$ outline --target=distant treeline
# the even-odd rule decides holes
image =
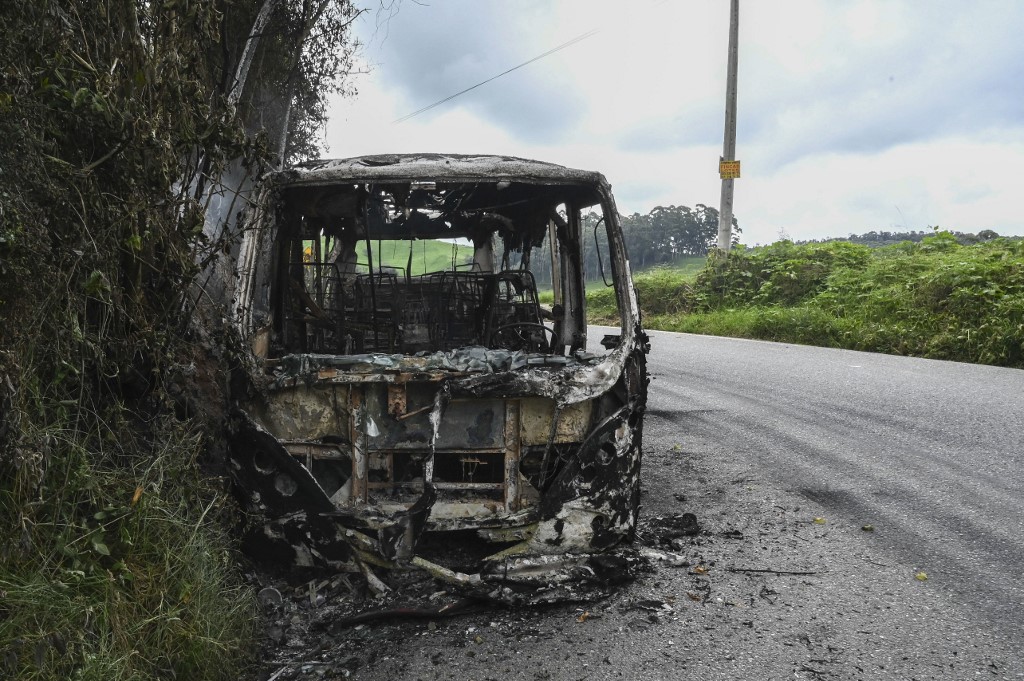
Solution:
[[[816,240],[795,241],[796,244],[805,244],[839,242],[846,242],[866,245],[870,247],[879,247],[892,245],[907,241],[915,243],[919,243],[927,237],[935,234],[940,231],[938,226],[926,231],[872,231],[859,235],[851,234],[847,237],[839,237]],[[977,234],[946,230],[941,230],[953,235],[961,245],[971,245],[992,240],[1001,237],[998,233],[990,229],[980,230]]]
[[[694,209],[684,206],[659,206],[644,215],[638,213],[619,217],[632,269],[637,270],[674,262],[683,256],[705,256],[717,243],[719,215],[717,209],[698,203]],[[600,214],[592,212],[584,216],[583,262],[586,281],[602,280],[602,272],[610,282],[611,275],[607,242]],[[550,252],[546,241],[544,247],[532,253],[531,268],[538,282],[543,285],[550,283]],[[741,231],[735,218],[733,222],[733,244],[738,243],[738,235]]]

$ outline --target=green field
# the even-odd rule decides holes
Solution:
[[[432,240],[402,241],[397,240],[371,241],[374,270],[384,267],[393,269],[404,273],[409,265],[411,256],[411,271],[407,274],[414,276],[432,272],[449,271],[472,263],[474,250],[472,246]],[[367,267],[369,260],[366,249],[366,245],[363,241],[357,250],[359,266]]]

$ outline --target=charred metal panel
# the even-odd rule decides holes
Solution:
[[[372,425],[368,424],[371,434],[368,443],[370,450],[427,449],[432,445],[437,450],[460,449],[504,449],[505,402],[499,399],[465,400],[453,400],[445,410],[443,421],[435,434],[429,419],[429,411],[438,388],[437,384],[407,384],[406,413],[397,417],[388,412],[389,406],[385,401],[390,393],[390,388],[376,383],[364,386],[368,420],[372,420]]]
[[[552,399],[538,398],[526,398],[521,400],[522,407],[521,440],[523,445],[543,445],[550,441],[554,443],[581,442],[584,438],[591,421],[592,402],[586,401],[570,405],[559,410],[553,439],[551,436],[552,422],[556,412],[555,403]]]
[[[504,472],[505,488],[504,503],[506,512],[514,512],[519,510],[521,504],[520,493],[522,486],[520,480],[522,476],[519,469],[521,457],[522,435],[521,424],[522,400],[514,400],[506,403],[504,427],[505,444],[504,459]]]
[[[264,403],[250,412],[270,433],[283,440],[316,440],[345,433],[349,417],[347,406],[349,389],[345,386],[308,386],[302,385],[290,390],[273,392],[266,396]]]

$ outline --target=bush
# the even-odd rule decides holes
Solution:
[[[747,303],[791,305],[809,298],[821,290],[831,273],[839,269],[857,269],[863,267],[870,258],[870,250],[865,246],[843,242],[833,242],[821,244],[795,245],[787,240],[755,250],[735,249],[727,258],[711,257],[704,271],[698,275],[695,288],[706,296],[699,301],[709,307]]]
[[[225,55],[217,38],[227,19],[214,3],[138,3],[34,2],[15,0],[0,10],[0,138],[0,371],[0,523],[7,530],[0,538],[0,678],[39,679],[237,678],[250,651],[256,607],[235,565],[225,522],[226,494],[196,469],[196,457],[217,451],[218,423],[176,413],[170,375],[202,354],[188,335],[191,285],[201,259],[225,246],[202,239],[204,217],[197,177],[214,177],[231,159],[244,156],[255,162],[256,145],[215,90]],[[210,407],[225,406],[223,396],[203,395]]]

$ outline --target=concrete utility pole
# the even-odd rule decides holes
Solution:
[[[723,156],[720,161],[720,174],[722,185],[719,216],[718,249],[726,253],[730,250],[732,234],[734,179],[740,176],[739,162],[735,158],[736,118],[738,43],[738,22],[739,0],[731,0],[725,124]]]

